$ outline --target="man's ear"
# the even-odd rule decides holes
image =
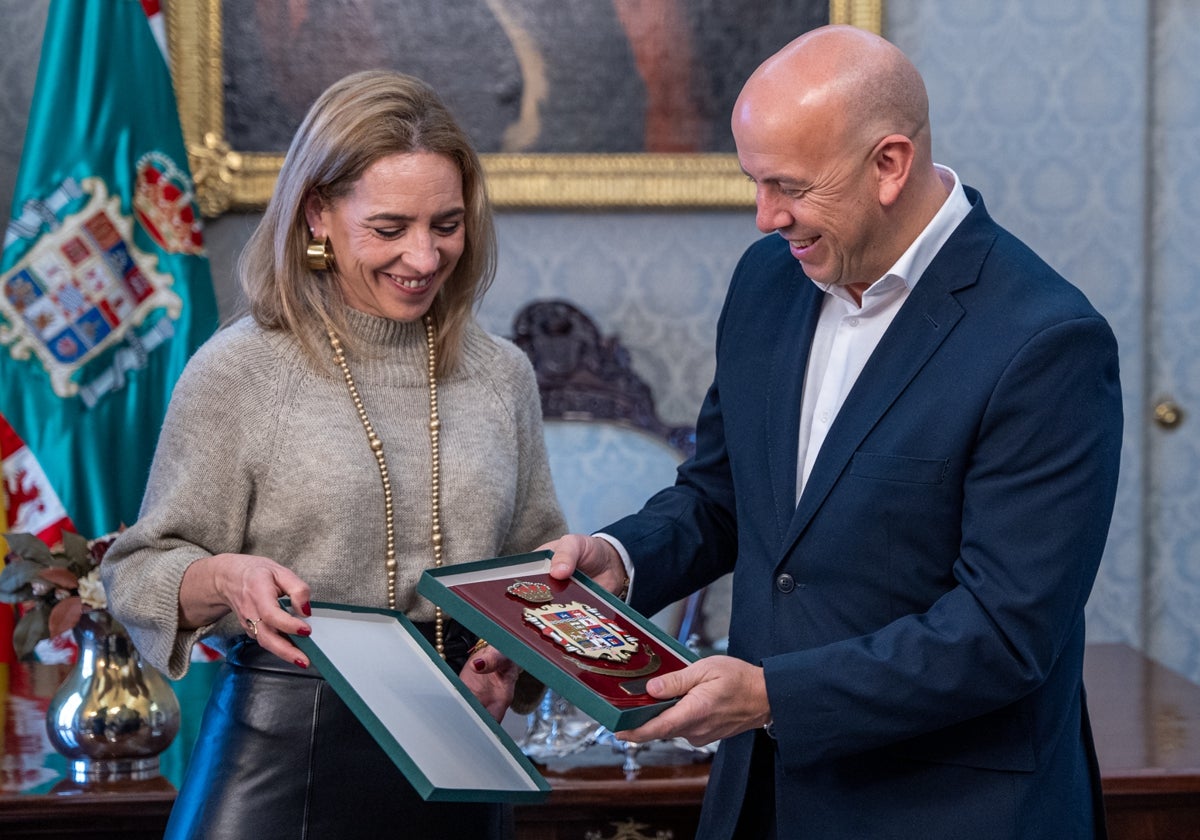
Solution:
[[[914,145],[910,139],[900,134],[891,134],[879,141],[871,155],[877,178],[880,204],[888,208],[895,203],[902,191],[911,172],[915,151]]]

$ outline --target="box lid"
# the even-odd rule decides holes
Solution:
[[[424,799],[434,801],[480,801],[535,802],[544,799],[551,787],[503,729],[404,615],[395,611],[318,602],[312,602],[311,635],[290,637],[313,661],[321,673]]]

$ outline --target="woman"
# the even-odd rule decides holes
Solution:
[[[495,241],[480,163],[463,132],[430,88],[410,76],[373,71],[351,75],[329,88],[313,105],[291,144],[270,202],[238,265],[251,314],[220,332],[196,353],[176,386],[137,523],[122,535],[102,564],[111,605],[147,659],[176,679],[187,670],[190,647],[202,637],[227,651],[167,833],[174,837],[502,836],[509,821],[500,806],[425,804],[286,635],[308,633],[309,600],[392,607],[413,619],[497,719],[511,701],[516,668],[415,595],[416,582],[425,568],[529,550],[564,531],[545,454],[536,384],[529,362],[514,346],[483,333],[471,311],[494,275]],[[290,613],[278,607],[280,595],[298,607]]]

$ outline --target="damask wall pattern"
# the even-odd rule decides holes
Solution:
[[[1153,301],[1148,354],[1153,401],[1170,398],[1189,412],[1180,426],[1170,430],[1157,429],[1148,437],[1152,480],[1148,485],[1148,556],[1157,561],[1147,569],[1147,652],[1198,680],[1200,673],[1200,435],[1200,293],[1200,252],[1196,249],[1200,211],[1200,5],[1183,0],[1160,4],[1154,32],[1153,72],[1154,76],[1151,195],[1153,199],[1149,230]]]
[[[674,425],[693,424],[714,370],[715,326],[734,265],[747,246],[762,235],[754,227],[752,210],[734,213],[690,214],[641,213],[611,214],[502,214],[498,221],[500,256],[497,279],[481,310],[481,320],[490,331],[503,335],[511,333],[511,316],[529,299],[559,297],[569,299],[589,313],[606,334],[618,334],[630,353],[635,371],[653,385],[657,407],[664,421]],[[530,246],[552,230],[552,239]]]
[[[1127,427],[1116,516],[1087,614],[1090,640],[1127,642],[1200,681],[1200,531],[1197,525],[1200,404],[1200,294],[1197,290],[1196,219],[1200,217],[1200,42],[1200,10],[1188,0],[886,0],[884,32],[910,55],[926,77],[930,91],[936,156],[982,192],[991,213],[1085,291],[1113,325],[1121,346]],[[507,335],[514,313],[531,298],[567,297],[589,312],[604,332],[620,334],[638,372],[652,384],[660,411],[669,424],[692,423],[711,375],[713,332],[730,272],[744,247],[759,236],[749,212],[504,212],[497,221],[502,253],[499,275],[480,312],[486,327]],[[0,211],[7,210],[31,94],[47,0],[9,5],[0,39]],[[239,296],[231,280],[233,263],[256,218],[250,215],[227,215],[210,223],[207,233],[222,313],[234,312]],[[1171,396],[1192,413],[1176,430],[1164,431],[1149,421],[1150,407],[1161,396]]]
[[[1124,0],[1065,0],[1057,3],[978,0],[891,0],[887,7],[887,32],[921,69],[929,87],[936,158],[956,168],[961,178],[982,191],[990,213],[1088,294],[1093,303],[1112,323],[1120,345],[1126,423],[1117,510],[1087,613],[1089,639],[1145,644],[1142,533],[1143,346],[1147,283],[1144,230],[1146,150],[1148,5]]]

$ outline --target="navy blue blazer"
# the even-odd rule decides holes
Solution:
[[[924,273],[866,365],[829,432],[798,505],[795,500],[799,415],[807,355],[822,297],[777,235],[751,245],[734,273],[717,329],[715,378],[698,417],[696,455],[680,467],[677,483],[650,499],[642,511],[604,529],[627,547],[635,567],[633,605],[647,615],[728,571],[734,572],[729,654],[763,666],[775,725],[777,822],[780,838],[1061,839],[1103,836],[1102,804],[1081,676],[1084,647],[1084,608],[1100,562],[1113,507],[1123,429],[1116,341],[1108,325],[1081,293],[988,216],[978,192],[967,190],[973,208]],[[724,741],[710,773],[702,837],[730,838],[742,803],[754,731]]]

